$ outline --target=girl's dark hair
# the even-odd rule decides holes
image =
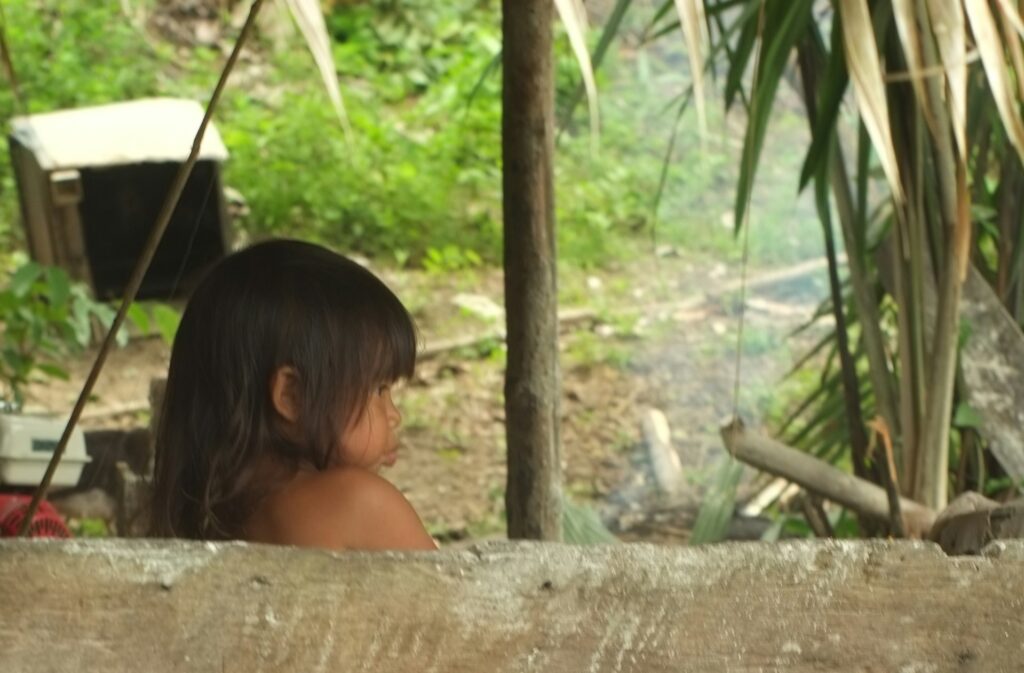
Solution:
[[[351,260],[317,246],[297,241],[278,240],[257,244],[225,258],[210,271],[189,300],[175,338],[155,442],[156,452],[151,508],[151,535],[213,540],[240,537],[245,519],[266,488],[255,475],[256,459],[267,455],[292,470],[304,464],[320,469],[327,468],[342,429],[365,411],[365,403],[377,386],[412,376],[417,352],[413,320],[395,295],[372,273]],[[286,436],[271,400],[270,385],[273,374],[284,365],[297,370],[299,415],[303,437]]]

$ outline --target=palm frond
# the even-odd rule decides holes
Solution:
[[[591,135],[592,141],[596,147],[600,132],[600,118],[596,83],[594,71],[586,41],[587,22],[585,9],[579,0],[553,0],[569,40],[571,48],[578,63],[588,102]]]
[[[312,55],[326,89],[329,98],[346,135],[351,138],[351,128],[338,82],[331,44],[319,0],[284,0]]]

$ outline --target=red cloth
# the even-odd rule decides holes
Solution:
[[[0,537],[13,537],[17,536],[29,504],[32,499],[28,496],[17,494],[0,494]],[[62,517],[50,503],[43,500],[34,516],[28,532],[28,537],[63,538],[70,538],[71,535]]]

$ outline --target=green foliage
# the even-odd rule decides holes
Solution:
[[[172,343],[181,319],[180,313],[174,309],[164,304],[156,304],[152,310],[153,323],[164,342],[168,344]]]
[[[575,502],[568,498],[564,498],[562,516],[563,538],[566,543],[582,545],[601,544],[615,544],[620,541],[605,526],[597,512],[587,505]]]
[[[100,518],[86,518],[81,520],[73,519],[68,522],[69,528],[73,536],[77,538],[102,538],[109,537],[111,533],[106,521]]]
[[[969,428],[977,430],[981,428],[983,420],[979,412],[975,409],[965,403],[961,403],[956,406],[952,422],[953,426],[959,428]]]
[[[120,3],[114,1],[84,2],[80,0],[8,0],[4,5],[7,35],[22,94],[31,112],[47,111],[51,109],[109,102],[121,98],[145,96],[157,89],[159,71],[154,67],[160,57],[168,58],[172,55],[165,50],[162,54],[122,13]],[[14,95],[8,86],[0,90],[0,105],[6,119],[15,109]]]
[[[570,366],[588,366],[601,363],[620,369],[628,368],[634,356],[633,349],[626,346],[619,340],[610,336],[603,336],[587,331],[574,334],[565,351],[565,357]]]
[[[301,48],[272,54],[271,87],[282,95],[263,97],[239,92],[228,100],[220,127],[233,156],[227,179],[248,198],[252,215],[241,224],[256,236],[285,233],[443,273],[499,261],[501,246],[501,116],[498,6],[493,0],[461,0],[451,3],[375,1],[334,9],[327,23],[337,41],[335,53],[355,133],[348,143],[344,140]],[[582,265],[600,264],[619,253],[618,239],[646,231],[650,200],[657,177],[656,142],[637,150],[636,131],[626,120],[636,112],[637,100],[605,99],[602,150],[592,155],[587,132],[562,134],[556,171],[559,256]],[[559,43],[557,67],[561,95],[575,89],[577,67],[566,44]]]
[[[986,480],[984,487],[984,495],[991,497],[995,497],[1009,492],[1014,495],[1019,495],[1024,489],[1024,482],[1019,481],[1009,477],[999,477]]]
[[[803,516],[790,513],[783,513],[778,515],[773,524],[762,536],[762,541],[769,542],[775,542],[784,538],[810,538],[815,537],[814,532]],[[860,537],[861,533],[859,524],[855,515],[846,509],[833,509],[828,512],[828,519],[836,538],[843,539],[855,539]]]
[[[728,455],[721,460],[715,477],[703,499],[690,540],[690,544],[697,545],[712,543],[722,540],[725,536],[735,511],[737,488],[743,472],[743,464]]]
[[[72,284],[63,269],[45,267],[30,261],[16,269],[0,293],[0,383],[5,388],[0,398],[17,408],[23,404],[26,384],[40,377],[68,378],[62,362],[68,355],[79,352],[90,343],[94,319],[107,328],[113,322],[114,313],[109,307],[91,300],[84,287]],[[121,343],[128,337],[123,330],[118,336]]]
[[[427,248],[423,263],[424,269],[431,272],[440,273],[469,269],[481,266],[483,260],[474,250],[467,248],[461,248],[453,243],[442,248],[431,247]]]
[[[786,3],[772,3],[766,6],[765,29],[758,61],[757,81],[752,90],[752,98],[742,154],[740,161],[740,175],[737,189],[734,220],[737,231],[743,225],[747,204],[750,198],[755,175],[761,156],[768,124],[779,83],[790,59],[790,53],[811,18],[812,0],[792,0]],[[734,60],[732,64],[734,70],[739,69],[739,75],[730,74],[730,79],[739,82],[747,64],[741,60]],[[755,14],[748,19],[750,26],[756,25],[759,19]],[[756,32],[748,30],[745,34],[753,42]]]
[[[501,44],[498,23],[462,24],[461,17],[478,3],[374,3],[336,9],[327,22],[338,41],[334,48],[354,131],[349,143],[344,139],[300,44],[271,55],[270,87],[281,95],[258,96],[236,91],[227,102],[220,128],[234,157],[228,167],[228,180],[245,194],[253,213],[242,225],[256,235],[293,235],[402,262],[422,263],[433,248],[433,264],[464,266],[473,261],[466,251],[494,260],[500,243],[500,110],[498,79],[486,80],[473,107],[464,106],[483,69]],[[460,260],[452,261],[451,249],[461,252]]]
[[[173,307],[160,303],[155,303],[147,305],[140,303],[135,303],[128,309],[127,318],[141,334],[146,335],[156,334],[168,345],[172,344],[182,315]]]
[[[407,265],[442,271],[498,262],[501,248],[501,100],[499,3],[495,0],[457,0],[450,2],[373,0],[337,4],[326,18],[354,133],[346,142],[305,47],[297,35],[281,43],[255,41],[258,67],[243,86],[229,86],[215,120],[233,157],[226,165],[226,182],[246,196],[251,212],[235,224],[252,236],[295,236]],[[600,150],[594,154],[586,123],[559,133],[556,177],[559,256],[579,266],[600,265],[650,243],[653,199],[658,190],[668,114],[649,78],[667,74],[647,67],[623,60],[610,33],[601,41],[606,50],[601,80],[602,132]],[[217,50],[192,49],[183,60],[179,48],[136,29],[115,0],[10,0],[6,5],[9,41],[32,112],[155,95],[170,95],[206,99],[223,57]],[[703,144],[689,115],[680,127],[679,152],[665,169],[666,191],[658,237],[695,249],[735,255],[732,237],[718,224],[735,171],[731,148],[724,139]],[[557,97],[563,117],[578,91],[578,68],[563,35],[556,42]],[[765,174],[767,205],[754,193],[758,210],[774,221],[793,220],[792,200]],[[6,162],[0,169],[0,238],[8,237],[18,208],[13,182]],[[754,246],[776,251],[808,238],[795,230],[791,236],[755,235]],[[0,90],[0,112],[7,119],[16,111],[9,89]],[[638,21],[626,15],[624,31]]]
[[[170,62],[171,54],[150,43],[143,34],[134,28],[122,12],[120,3],[113,0],[90,2],[83,0],[8,0],[4,3],[5,29],[23,100],[32,113],[147,96],[159,92],[159,62]],[[11,229],[11,223],[17,220],[17,195],[9,162],[0,162],[0,241],[5,242],[18,234]],[[12,88],[5,83],[0,88],[0,121],[5,123],[19,111]],[[7,154],[5,132],[2,151]]]

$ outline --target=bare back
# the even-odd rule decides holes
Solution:
[[[438,548],[408,501],[391,483],[373,472],[353,467],[336,467],[321,471],[299,471],[285,484],[263,499],[246,522],[245,537],[247,541],[327,549],[380,550],[432,550]]]

